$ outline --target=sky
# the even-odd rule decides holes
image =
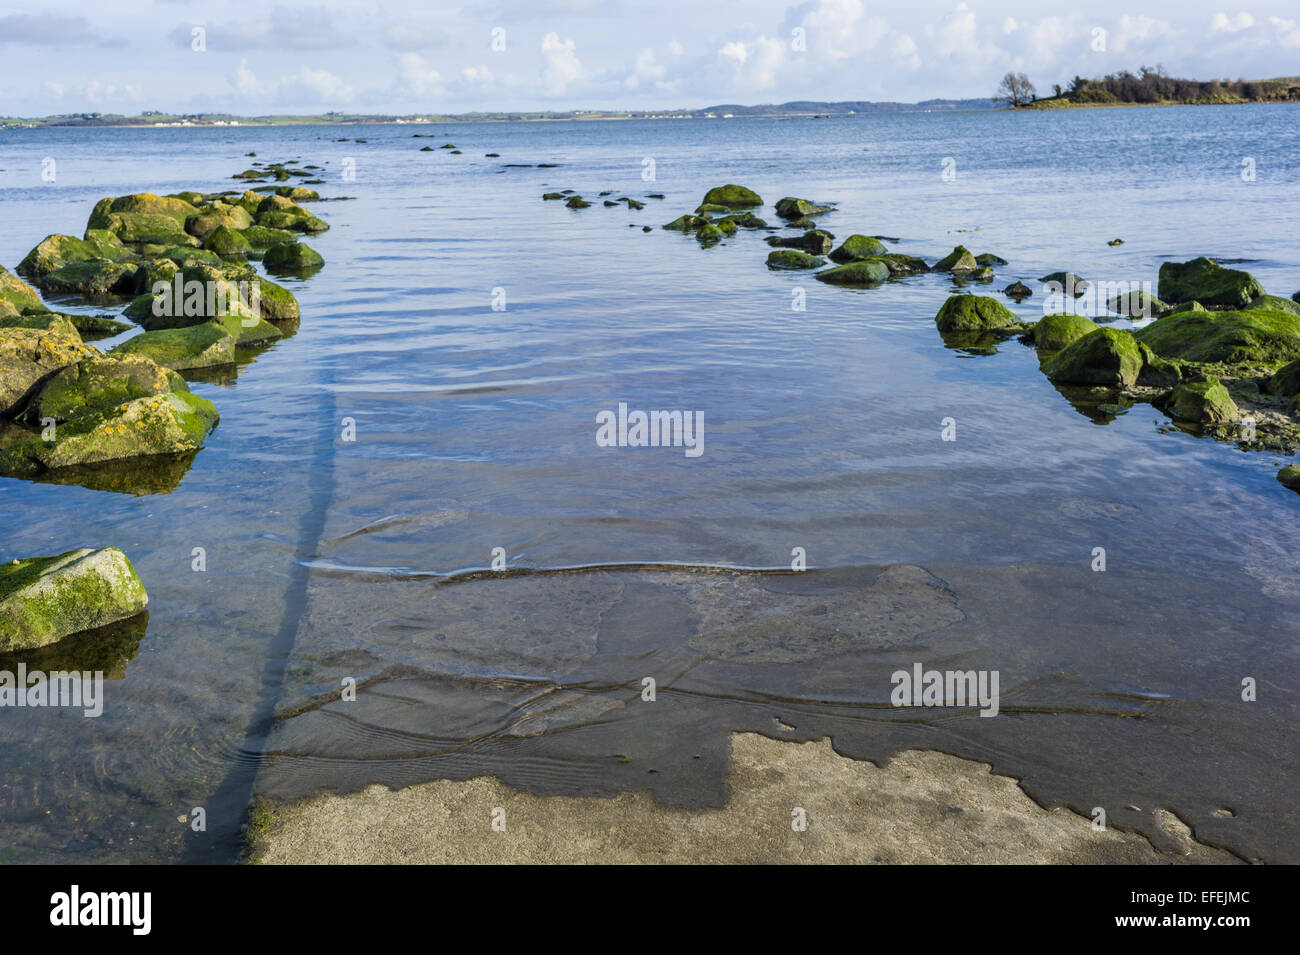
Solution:
[[[1262,78],[1300,74],[1300,6],[1292,0],[1231,7],[1218,0],[1144,3],[1110,0],[1059,5],[1017,0],[911,0],[886,4],[855,0],[536,0],[458,0],[301,3],[272,0],[42,0],[38,6],[0,2],[0,115],[27,116],[82,112],[230,112],[241,114],[347,112],[407,114],[513,110],[662,109],[811,100],[915,100],[992,96],[1006,71],[1025,72],[1042,95],[1072,78],[1160,64],[1169,74],[1194,78]]]

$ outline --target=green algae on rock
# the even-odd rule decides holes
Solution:
[[[1098,328],[1057,353],[1043,364],[1042,370],[1054,383],[1131,388],[1137,381],[1142,365],[1142,359],[1138,343],[1129,332],[1108,328]]]
[[[44,294],[52,296],[63,296],[78,295],[88,297],[100,297],[131,294],[134,289],[134,282],[137,266],[128,263],[92,258],[93,259],[71,261],[48,273],[41,280],[41,289]]]
[[[992,253],[983,253],[976,256],[975,258],[978,265],[990,267],[995,266],[1004,266],[1008,264],[1008,261]]]
[[[209,233],[204,241],[203,249],[214,253],[221,258],[246,258],[252,250],[252,245],[242,233],[231,226],[223,224]]]
[[[794,270],[818,268],[826,264],[824,258],[793,249],[774,249],[767,257],[766,264],[769,269],[778,270]]]
[[[98,349],[84,344],[75,330],[71,332],[64,326],[59,324],[49,329],[37,329],[10,327],[0,328],[0,415],[10,415],[19,411],[34,386],[51,373],[89,357],[95,357],[101,354]]]
[[[957,294],[949,297],[936,315],[935,321],[940,332],[946,333],[987,331],[1018,328],[1021,324],[1020,320],[1000,302],[990,297],[965,294]]]
[[[1060,313],[1046,316],[1030,328],[1027,335],[1036,347],[1044,350],[1057,351],[1064,348],[1098,328],[1097,324],[1087,317],[1069,313]]]
[[[39,312],[48,311],[36,289],[0,265],[0,303],[9,303],[18,313]]]
[[[591,204],[578,195],[575,195],[568,198],[565,202],[565,206],[572,209],[581,209],[590,207]]]
[[[0,651],[32,649],[52,644],[66,637],[133,617],[143,611],[148,603],[147,593],[129,560],[120,550],[111,547],[96,550],[87,548],[70,551],[53,557],[33,558],[0,564]]]
[[[962,272],[975,272],[979,266],[974,256],[964,246],[958,245],[946,256],[942,258],[932,267],[932,271],[957,273]]]
[[[1220,427],[1232,424],[1239,418],[1240,411],[1226,389],[1217,377],[1207,376],[1201,379],[1178,384],[1158,404],[1174,418],[1213,427]]]
[[[726,237],[726,233],[715,225],[711,223],[707,223],[696,231],[696,238],[699,243],[704,246],[714,245]]]
[[[757,193],[743,186],[731,184],[711,188],[703,198],[702,204],[724,207],[728,209],[742,209],[762,205],[763,200]]]
[[[886,253],[875,258],[886,265],[892,275],[907,275],[927,273],[931,270],[922,258],[899,253]]]
[[[869,286],[879,285],[889,278],[890,270],[884,263],[877,260],[860,260],[841,265],[817,273],[813,276],[820,281],[836,285]]]
[[[797,219],[816,216],[832,211],[834,207],[827,205],[818,205],[800,198],[790,197],[784,197],[775,204],[776,215],[784,219]]]
[[[700,216],[688,214],[681,216],[669,223],[662,225],[664,230],[687,232],[696,230],[706,225],[710,224],[710,219]]]
[[[274,245],[267,251],[263,259],[264,266],[269,270],[291,272],[300,272],[317,269],[324,265],[324,259],[313,249],[301,242]]]
[[[1275,478],[1284,486],[1293,491],[1300,492],[1300,466],[1290,465],[1279,470]]]
[[[39,426],[44,419],[63,422],[87,412],[104,411],[137,398],[190,390],[178,373],[163,368],[144,355],[111,354],[86,359],[62,369],[43,383],[21,415],[30,425]]]
[[[1057,271],[1041,277],[1040,281],[1046,284],[1057,286],[1060,292],[1077,298],[1082,296],[1089,286],[1089,282],[1074,273],[1066,271]]]
[[[1300,395],[1300,358],[1285,365],[1276,371],[1268,380],[1266,384],[1266,390],[1271,394],[1283,397],[1291,397]]]
[[[853,261],[875,258],[887,253],[886,247],[878,240],[873,237],[859,234],[854,234],[847,237],[839,247],[830,252],[830,259],[835,262],[843,264]]]
[[[234,362],[234,340],[225,328],[211,322],[205,322],[188,327],[146,331],[111,350],[110,355],[145,355],[163,367],[179,371],[217,366]]]
[[[797,249],[815,255],[821,255],[830,252],[833,246],[833,236],[824,230],[816,229],[806,232],[799,236],[789,237],[769,236],[765,241],[771,247]]]
[[[1158,275],[1158,297],[1166,303],[1179,304],[1197,301],[1208,307],[1239,308],[1247,305],[1254,299],[1264,294],[1264,290],[1258,281],[1247,272],[1225,268],[1207,257],[1200,257],[1185,263],[1166,262],[1161,265]]]
[[[1113,296],[1105,302],[1110,311],[1133,318],[1149,318],[1163,313],[1167,308],[1164,302],[1143,289],[1127,291]]]
[[[1300,358],[1300,316],[1262,308],[1238,311],[1182,311],[1164,316],[1133,334],[1160,356],[1204,363],[1277,365]]]
[[[100,254],[96,247],[86,241],[68,235],[52,234],[44,239],[25,256],[15,270],[18,274],[39,282],[44,276],[70,262],[99,258]]]

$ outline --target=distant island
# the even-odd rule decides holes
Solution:
[[[1286,77],[1261,80],[1230,79],[1204,81],[1171,77],[1160,67],[1143,67],[1136,72],[1123,71],[1092,79],[1076,76],[1065,85],[1055,84],[1052,96],[1039,98],[1033,85],[1024,73],[1008,73],[1002,80],[997,99],[1004,106],[1035,109],[1135,105],[1213,105],[1259,103],[1300,102],[1300,77]]]

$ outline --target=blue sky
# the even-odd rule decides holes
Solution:
[[[1196,79],[1300,75],[1300,12],[1294,2],[1226,6],[1219,0],[1143,4],[1110,0],[1048,7],[1037,1],[923,0],[886,4],[854,0],[707,2],[693,0],[515,0],[294,3],[271,0],[104,0],[43,0],[39,6],[0,5],[0,116],[90,111],[134,113],[146,109],[243,113],[347,111],[405,113],[516,109],[663,108],[812,99],[916,100],[991,95],[1006,70],[1025,71],[1042,92],[1076,74],[1090,76],[1151,63]]]

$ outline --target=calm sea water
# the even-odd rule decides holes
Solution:
[[[192,385],[219,406],[221,424],[174,492],[139,496],[0,479],[0,559],[111,544],[127,551],[152,595],[147,630],[121,636],[102,718],[49,709],[0,711],[0,855],[11,861],[233,861],[248,798],[489,774],[540,793],[604,793],[650,788],[667,805],[716,805],[724,800],[728,732],[747,729],[796,740],[832,736],[840,753],[879,760],[902,747],[934,748],[991,762],[1045,804],[1106,808],[1111,823],[1152,831],[1152,809],[1173,809],[1205,840],[1251,859],[1297,862],[1299,499],[1273,479],[1282,459],[1169,430],[1166,417],[1142,404],[1104,423],[1080,413],[1040,375],[1033,351],[1011,341],[989,356],[945,348],[932,323],[952,281],[926,275],[859,292],[765,269],[764,232],[743,233],[711,250],[659,228],[723,181],[838,204],[824,228],[897,237],[894,250],[936,258],[959,243],[1008,258],[994,287],[1066,268],[1092,279],[1153,281],[1160,262],[1204,254],[1241,260],[1276,295],[1300,289],[1294,210],[1300,197],[1300,108],[1278,106],[759,120],[354,127],[14,131],[0,134],[0,261],[10,268],[46,233],[80,234],[95,200],[111,194],[229,189],[247,154],[324,165],[327,233],[310,241],[328,261],[321,273],[289,284],[303,306],[301,327],[222,382]],[[891,708],[892,671],[925,667],[999,671],[1002,714]],[[702,412],[705,452],[597,447],[595,416],[616,406]],[[568,187],[596,203],[576,212],[539,195]],[[645,211],[602,207],[602,191],[644,198]],[[794,548],[804,548],[810,571],[788,574]],[[484,575],[500,547],[512,572]],[[345,679],[359,683],[356,703],[338,699]],[[1258,701],[1240,700],[1245,677],[1258,681]],[[204,807],[206,833],[179,821]],[[57,181],[41,182],[43,158],[57,161]],[[1107,571],[1091,570],[1093,548],[1106,548]],[[206,549],[207,572],[190,569],[195,547]],[[957,441],[939,438],[946,417],[956,419]]]

